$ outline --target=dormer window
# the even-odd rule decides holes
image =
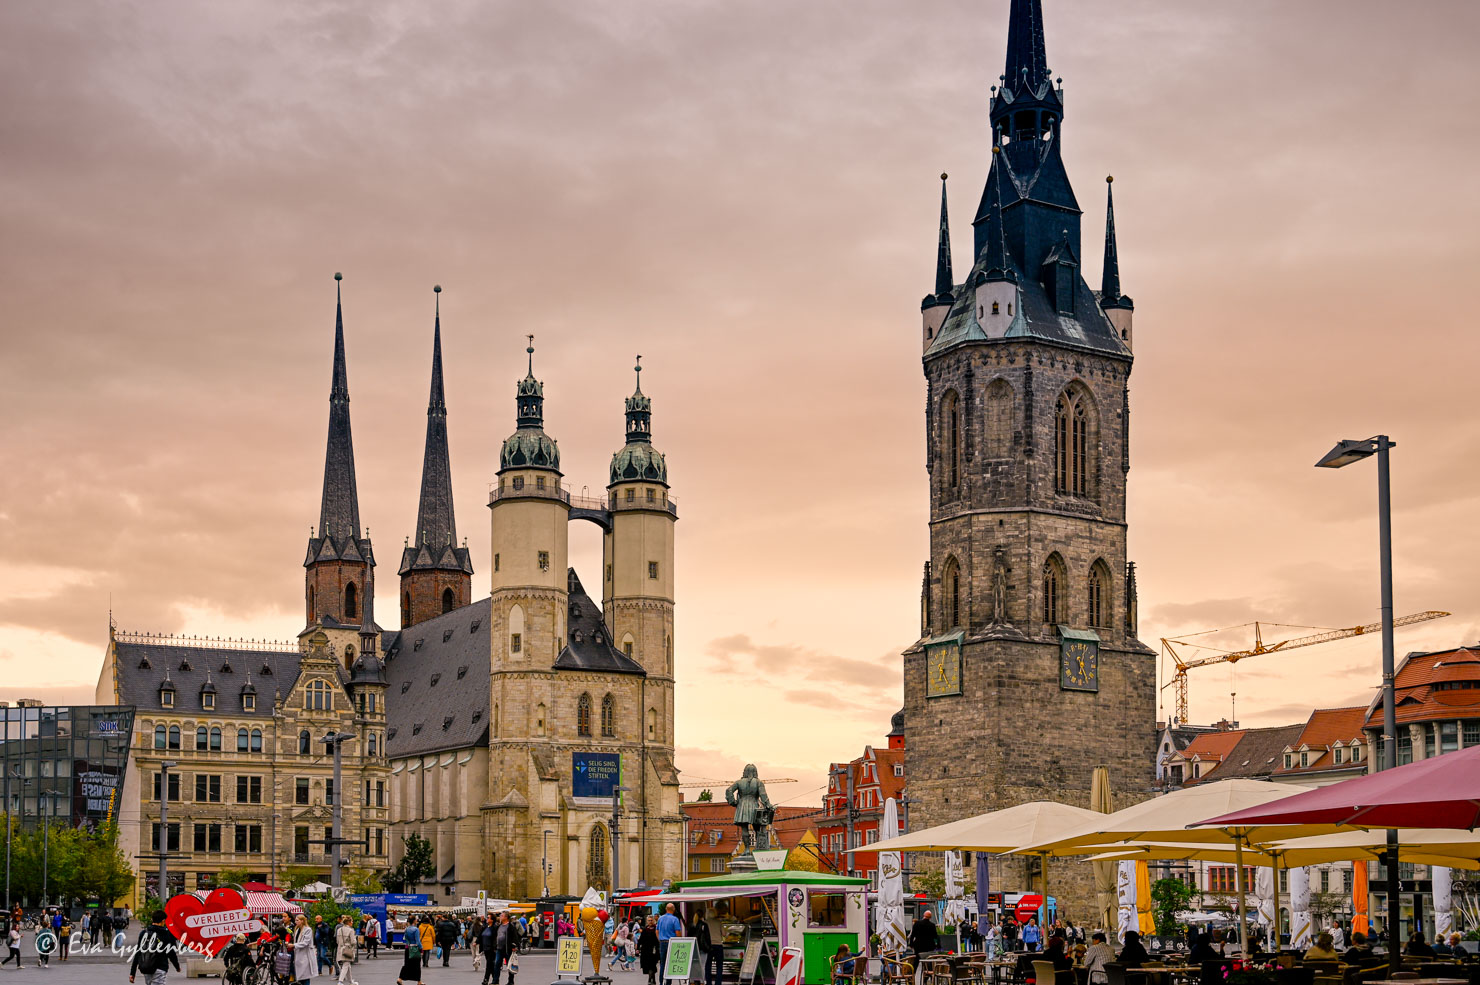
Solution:
[[[201,696],[201,701],[203,710],[215,710],[215,694],[211,692],[204,692]]]
[[[242,706],[244,711],[249,712],[255,711],[256,707],[256,695],[249,693],[242,695]]]
[[[186,659],[182,659],[178,669],[185,671],[189,671],[194,670],[187,657]]]
[[[159,695],[160,705],[164,708],[173,708],[175,700],[175,691],[172,685],[167,682],[160,688]]]
[[[432,675],[428,684],[432,687],[434,687],[439,683],[441,675],[438,673]]]
[[[457,668],[456,677],[459,680],[464,679],[468,670],[468,665],[462,665]]]
[[[453,634],[454,630],[450,629],[444,630],[443,639],[444,643],[450,640]]]
[[[413,645],[413,652],[419,651],[424,643],[424,639],[416,639]]]

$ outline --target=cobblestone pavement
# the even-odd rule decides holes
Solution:
[[[22,950],[23,967],[18,973],[13,963],[0,971],[0,982],[41,983],[48,985],[108,985],[112,983],[127,983],[128,960],[108,953],[83,955],[75,954],[65,964],[53,956],[49,970],[38,969],[34,950],[28,940]],[[482,980],[482,970],[473,971],[471,957],[465,950],[453,953],[449,968],[443,968],[439,959],[433,958],[431,965],[424,969],[421,981],[428,985],[478,985]],[[378,959],[363,958],[354,966],[353,977],[360,985],[394,985],[401,963],[400,952],[388,952],[383,948]],[[544,950],[521,955],[516,985],[548,985],[555,980],[553,950]],[[618,971],[610,975],[613,985],[645,985],[647,977],[638,972]],[[215,978],[187,979],[185,975],[171,971],[168,977],[170,985],[182,985],[188,981],[198,981],[206,985],[220,980]],[[313,985],[330,985],[337,980],[332,974],[323,974],[312,979]],[[584,974],[591,973],[588,957],[583,963]],[[136,985],[144,985],[144,976],[139,976]],[[500,984],[508,985],[505,973]]]

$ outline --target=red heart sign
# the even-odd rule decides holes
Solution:
[[[220,951],[236,933],[252,934],[263,929],[263,924],[253,916],[247,908],[243,894],[237,889],[224,887],[213,890],[203,899],[191,893],[176,894],[165,903],[167,927],[185,947],[213,955]]]

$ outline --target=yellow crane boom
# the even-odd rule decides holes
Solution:
[[[1188,673],[1191,669],[1221,663],[1233,663],[1245,658],[1275,651],[1283,651],[1378,632],[1383,628],[1380,622],[1347,628],[1335,629],[1307,636],[1294,638],[1266,645],[1263,641],[1260,623],[1254,622],[1255,640],[1253,648],[1184,660],[1175,647],[1194,647],[1186,638],[1161,638],[1163,652],[1176,666],[1173,680],[1163,687],[1175,687],[1177,720],[1185,724],[1188,720]],[[1429,610],[1396,618],[1393,625],[1397,628],[1449,616],[1449,612]]]

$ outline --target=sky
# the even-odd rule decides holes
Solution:
[[[489,3],[485,2],[106,3],[0,4],[0,601],[0,698],[89,699],[113,617],[121,629],[288,640],[301,629],[303,547],[319,508],[337,271],[341,271],[361,510],[382,560],[377,613],[394,619],[396,541],[413,532],[425,420],[434,284],[439,284],[457,517],[474,555],[476,597],[488,592],[488,496],[530,335],[571,490],[604,486],[638,352],[678,507],[678,763],[692,781],[729,780],[754,760],[780,802],[816,803],[827,765],[881,742],[902,699],[900,650],[918,637],[920,568],[928,554],[918,302],[932,284],[940,172],[949,172],[957,258],[969,256],[971,215],[989,163],[988,88],[1002,71],[1008,0]],[[1199,3],[1045,0],[1049,66],[1065,81],[1065,158],[1085,214],[1085,275],[1097,285],[1104,175],[1114,174],[1123,288],[1136,302],[1128,516],[1144,640],[1265,620],[1265,640],[1378,619],[1376,473],[1370,462],[1335,473],[1310,467],[1337,439],[1392,434],[1396,609],[1454,614],[1398,633],[1398,652],[1477,643],[1480,623],[1472,566],[1480,459],[1471,278],[1477,262],[1480,7],[1465,0]],[[1380,675],[1375,635],[1193,672],[1191,718],[1270,726],[1304,719],[1311,707],[1369,702]],[[574,525],[571,557],[589,585],[599,576],[598,530]],[[1249,643],[1246,628],[1211,640]]]

